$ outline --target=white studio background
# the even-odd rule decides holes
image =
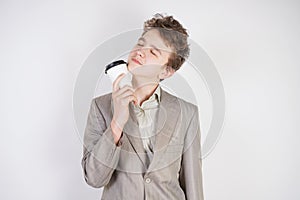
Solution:
[[[114,35],[132,29],[141,28],[143,22],[157,12],[172,14],[188,28],[192,39],[204,48],[215,64],[223,81],[226,97],[226,119],[222,135],[215,148],[203,161],[205,199],[210,200],[226,199],[231,200],[286,200],[300,200],[300,160],[299,129],[300,109],[300,60],[300,2],[283,0],[273,1],[246,0],[212,1],[78,1],[28,1],[0,0],[0,6],[0,130],[1,134],[0,147],[0,184],[1,188],[0,199],[29,199],[58,200],[100,199],[101,190],[89,187],[84,181],[80,164],[82,153],[82,145],[78,137],[73,119],[72,102],[73,88],[82,63],[97,46]]]

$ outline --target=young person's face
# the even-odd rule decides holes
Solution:
[[[175,71],[171,67],[167,67],[166,65],[170,56],[172,52],[172,48],[166,45],[160,34],[158,30],[153,29],[148,31],[138,39],[138,41],[130,53],[128,59],[128,69],[133,75],[146,77],[150,80],[155,80],[164,79],[172,75]]]

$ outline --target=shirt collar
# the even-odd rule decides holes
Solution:
[[[159,84],[153,93],[150,97],[149,100],[153,100],[155,98],[158,102],[158,104],[161,100],[161,89]]]
[[[154,92],[153,93],[148,99],[143,102],[141,106],[137,105],[134,105],[134,110],[139,111],[137,110],[151,109],[157,107],[158,103],[159,104],[161,100],[161,89],[159,85],[158,85]]]

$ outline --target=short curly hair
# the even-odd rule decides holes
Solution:
[[[187,39],[189,35],[188,35],[187,31],[178,21],[173,18],[173,16],[165,16],[162,14],[156,13],[154,17],[144,22],[144,30],[143,35],[148,31],[152,29],[157,29],[159,32],[161,36],[168,46],[170,46],[173,50],[173,51],[166,65],[171,67],[176,71],[180,68],[187,58],[188,58],[190,51],[189,45]]]

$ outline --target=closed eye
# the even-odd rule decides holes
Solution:
[[[153,55],[157,56],[157,52],[155,50],[151,49],[150,51]]]

